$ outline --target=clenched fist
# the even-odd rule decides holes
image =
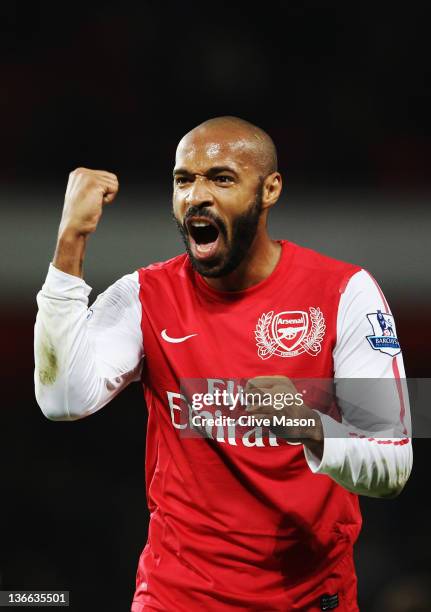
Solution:
[[[245,391],[253,396],[259,401],[247,406],[247,411],[255,415],[265,416],[270,418],[283,416],[294,424],[288,426],[270,426],[271,431],[280,437],[286,438],[292,442],[299,442],[307,446],[320,460],[323,455],[324,440],[322,423],[319,414],[305,405],[301,393],[299,393],[293,382],[286,376],[259,376],[248,380]],[[271,400],[260,405],[259,400],[264,397]],[[311,424],[301,425],[301,420]]]
[[[103,205],[110,203],[114,200],[119,188],[117,177],[108,171],[91,170],[86,168],[78,168],[70,173],[65,198],[62,216],[60,224],[56,249],[53,261],[53,265],[61,271],[83,278],[83,265],[86,242],[89,235],[95,231],[101,216]]]
[[[78,168],[70,173],[67,187],[59,233],[61,235],[66,233],[78,236],[87,236],[95,231],[101,216],[103,204],[112,203],[119,189],[118,178],[110,172],[83,168]]]

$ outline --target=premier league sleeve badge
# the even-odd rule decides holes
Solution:
[[[379,310],[374,313],[370,313],[366,315],[373,329],[373,335],[367,336],[367,339],[373,349],[392,356],[398,355],[401,351],[399,342],[396,336],[395,324],[392,315],[388,313],[384,313]]]

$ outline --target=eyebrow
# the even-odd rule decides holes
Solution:
[[[222,172],[228,172],[236,176],[238,176],[237,172],[233,168],[229,166],[214,166],[209,169],[205,174],[205,176],[213,176]],[[173,176],[180,175],[185,175],[190,176],[194,174],[185,168],[176,168],[173,172]]]

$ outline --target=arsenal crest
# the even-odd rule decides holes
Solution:
[[[257,323],[255,334],[259,357],[264,360],[274,355],[282,357],[294,357],[305,352],[312,356],[317,356],[321,350],[321,344],[326,328],[323,314],[319,308],[310,307],[308,313],[304,311],[284,311],[274,315],[273,311],[262,314]]]

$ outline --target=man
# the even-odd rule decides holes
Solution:
[[[397,338],[387,347],[378,331],[377,312],[391,314],[380,288],[365,270],[329,258],[286,241],[272,241],[267,232],[267,215],[282,191],[275,147],[269,136],[259,128],[232,116],[207,121],[188,133],[178,145],[174,173],[173,213],[188,252],[163,263],[153,264],[117,281],[88,309],[89,288],[83,280],[82,266],[87,238],[96,229],[104,205],[113,202],[119,183],[112,173],[81,168],[70,174],[54,260],[38,298],[39,310],[35,330],[36,395],[43,413],[51,419],[76,420],[97,411],[132,381],[142,380],[148,412],[146,481],[150,520],[148,542],[140,558],[132,611],[258,610],[263,611],[357,610],[353,548],[361,523],[357,494],[388,498],[400,493],[411,471],[412,451],[405,424],[406,402],[399,379],[405,376]],[[215,398],[216,390],[229,390],[229,400],[248,390],[275,399],[277,394],[296,398],[281,410],[293,425],[237,427],[237,422],[212,428],[199,423],[206,436],[193,435],[190,392],[207,391]],[[294,379],[328,379],[387,378],[390,385],[389,418],[348,402],[341,403],[342,412],[320,409],[321,401],[305,400],[307,388],[298,388]],[[276,402],[245,401],[248,415],[274,416]],[[391,433],[382,439],[366,433],[382,422]]]

